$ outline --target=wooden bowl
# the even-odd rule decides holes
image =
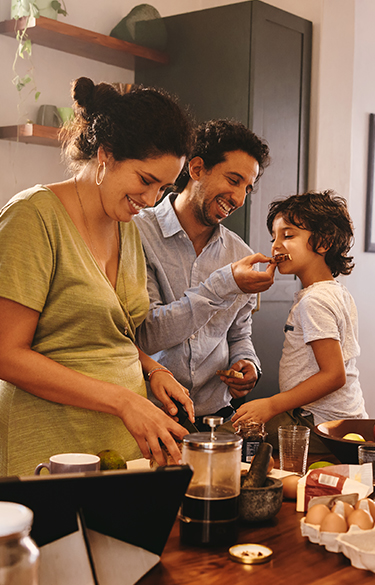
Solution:
[[[366,442],[374,443],[374,431],[375,419],[343,419],[324,422],[319,424],[314,427],[314,431],[329,450],[338,458],[341,463],[354,464],[358,464],[358,446],[366,444],[362,441],[349,440],[342,438],[349,433],[355,433],[363,436]]]
[[[269,520],[275,516],[279,511],[281,507],[283,499],[283,485],[281,479],[275,478],[267,477],[265,485],[261,487],[241,488],[239,507],[239,513],[241,521],[250,522],[257,522]]]

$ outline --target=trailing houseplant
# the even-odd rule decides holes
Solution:
[[[25,25],[21,30],[17,30],[16,37],[18,44],[13,66],[14,76],[13,83],[20,93],[25,86],[31,87],[31,92],[34,91],[36,101],[39,97],[40,93],[37,89],[34,81],[33,72],[33,66],[31,58],[32,54],[32,44],[27,34],[28,27],[31,19],[41,16],[45,16],[56,19],[58,14],[67,15],[67,12],[64,0],[27,0],[11,0],[11,18],[17,20],[21,18],[26,18]],[[18,58],[30,60],[30,66],[24,75],[19,75],[16,69]]]

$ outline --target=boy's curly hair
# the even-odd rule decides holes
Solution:
[[[274,201],[270,204],[267,219],[267,230],[272,234],[274,221],[277,215],[281,215],[287,222],[301,229],[305,229],[311,232],[309,242],[313,251],[317,253],[320,246],[326,247],[325,261],[334,277],[350,274],[354,267],[353,256],[347,256],[354,242],[352,221],[348,212],[346,200],[330,189],[323,192],[309,192]]]

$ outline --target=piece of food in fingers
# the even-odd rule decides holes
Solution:
[[[287,260],[292,260],[292,258],[290,254],[276,254],[276,255],[272,257],[271,263],[274,263],[279,264]]]
[[[217,370],[216,373],[218,375],[237,378],[239,379],[243,379],[244,376],[242,372],[239,372],[232,369],[227,369],[229,370]]]

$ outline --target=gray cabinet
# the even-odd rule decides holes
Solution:
[[[271,155],[271,164],[266,170],[251,198],[224,223],[236,232],[255,250],[270,254],[270,239],[265,222],[269,202],[278,197],[304,191],[307,186],[307,166],[312,26],[310,22],[257,0],[253,0],[164,18],[168,34],[169,65],[135,62],[135,82],[162,87],[178,95],[182,103],[188,105],[198,122],[213,118],[233,118],[243,123],[268,142]],[[251,397],[271,395],[278,390],[277,374],[283,339],[283,327],[297,284],[292,277],[281,278],[278,274],[277,281],[270,291],[262,295],[261,308],[254,316],[253,339],[264,370],[264,375]]]

